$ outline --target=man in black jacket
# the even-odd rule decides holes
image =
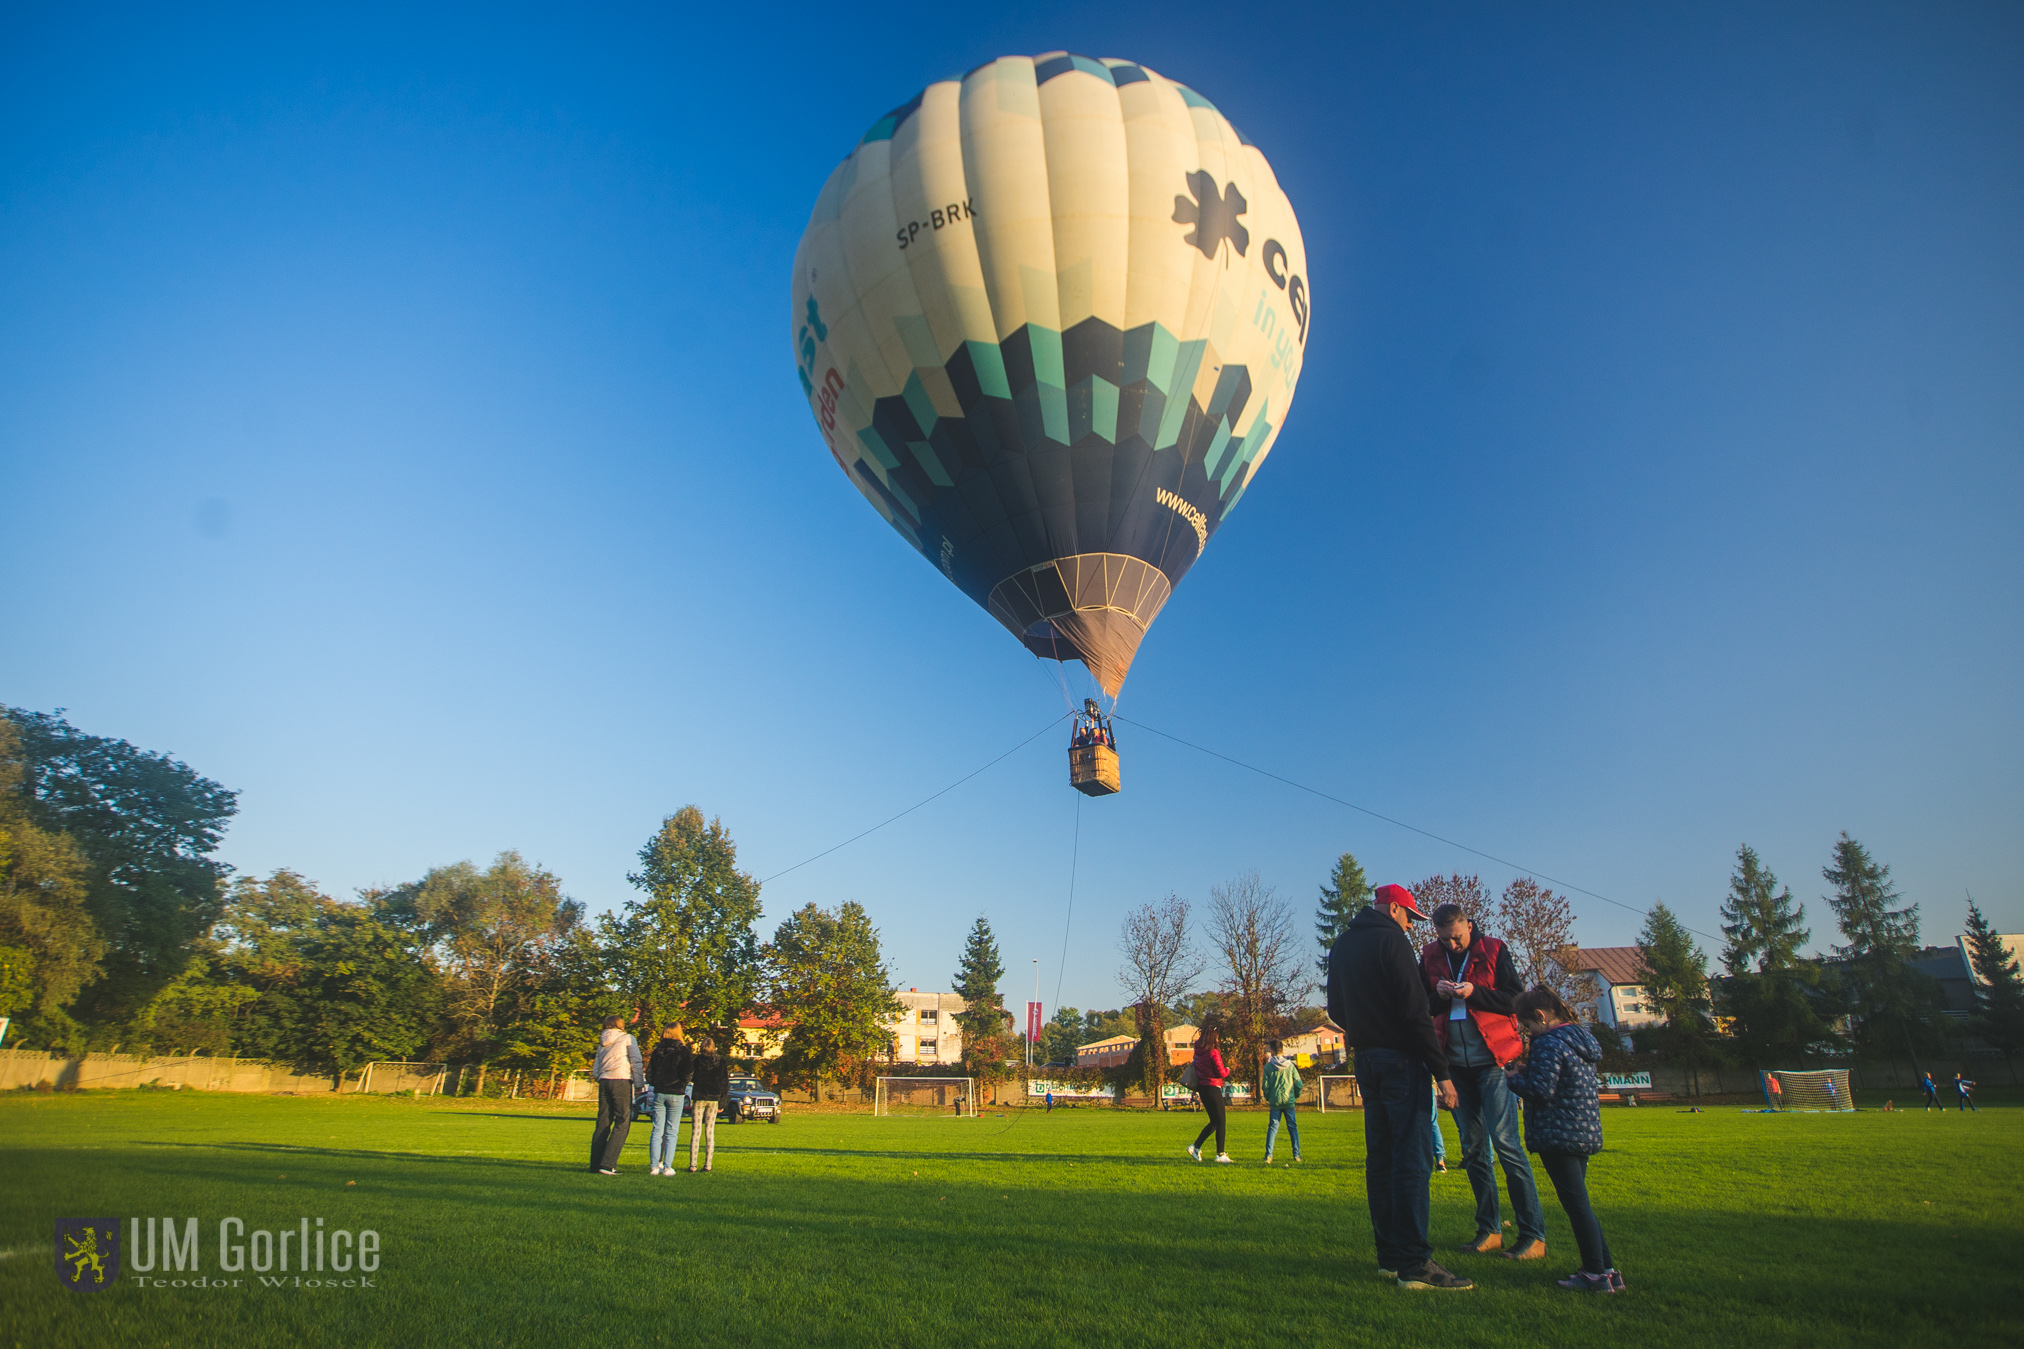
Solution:
[[[1327,1009],[1356,1052],[1355,1070],[1364,1111],[1366,1140],[1366,1190],[1380,1271],[1407,1289],[1466,1290],[1474,1285],[1434,1263],[1428,1233],[1432,1143],[1429,1122],[1436,1096],[1444,1108],[1453,1109],[1457,1100],[1445,1054],[1436,1035],[1418,959],[1406,933],[1413,919],[1425,919],[1410,892],[1400,885],[1378,887],[1371,907],[1357,914],[1329,951]]]

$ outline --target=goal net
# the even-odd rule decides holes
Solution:
[[[875,1115],[916,1115],[976,1116],[974,1079],[967,1077],[879,1077],[876,1082],[875,1099]]]
[[[1760,1073],[1762,1088],[1768,1105],[1775,1109],[1800,1112],[1838,1112],[1854,1110],[1847,1071],[1838,1069],[1809,1071],[1767,1070]]]
[[[1353,1075],[1324,1075],[1319,1078],[1320,1109],[1323,1114],[1330,1110],[1356,1110],[1362,1108],[1359,1088]]]

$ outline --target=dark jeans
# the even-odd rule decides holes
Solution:
[[[1356,1050],[1355,1073],[1364,1108],[1366,1144],[1366,1191],[1379,1267],[1401,1272],[1424,1265],[1432,1255],[1428,1234],[1430,1178],[1433,1160],[1429,1119],[1433,1109],[1432,1076],[1420,1059],[1391,1049],[1373,1048]]]
[[[1585,1155],[1555,1152],[1540,1152],[1539,1158],[1570,1221],[1581,1253],[1584,1273],[1600,1274],[1614,1267],[1613,1258],[1600,1224],[1591,1207],[1586,1188],[1586,1173],[1590,1158]]]
[[[598,1115],[591,1148],[591,1168],[596,1169],[615,1169],[629,1132],[632,1117],[633,1083],[630,1078],[598,1080]]]
[[[1200,1085],[1195,1089],[1210,1119],[1194,1142],[1197,1149],[1214,1133],[1216,1150],[1219,1155],[1225,1152],[1226,1111],[1222,1088]]]
[[[1476,1201],[1476,1235],[1498,1234],[1502,1231],[1498,1189],[1492,1154],[1501,1165],[1516,1217],[1519,1242],[1545,1238],[1544,1213],[1530,1161],[1521,1140],[1521,1125],[1516,1094],[1510,1090],[1502,1069],[1493,1065],[1477,1068],[1450,1066],[1459,1101],[1453,1115],[1460,1135],[1465,1166]]]

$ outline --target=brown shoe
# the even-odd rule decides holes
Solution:
[[[1479,1235],[1470,1242],[1457,1248],[1466,1253],[1485,1254],[1500,1250],[1503,1244],[1501,1233],[1493,1232]]]
[[[1517,1249],[1504,1252],[1503,1258],[1520,1261],[1541,1259],[1547,1254],[1547,1247],[1543,1239],[1534,1238],[1523,1242]]]

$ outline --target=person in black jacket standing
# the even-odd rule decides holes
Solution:
[[[687,1092],[693,1071],[694,1053],[681,1037],[681,1026],[670,1022],[647,1061],[646,1070],[647,1084],[654,1093],[651,1134],[649,1144],[650,1175],[669,1176],[675,1174],[674,1161]]]
[[[1434,1263],[1428,1233],[1432,1144],[1427,1122],[1436,1099],[1451,1111],[1458,1103],[1445,1053],[1436,1035],[1420,965],[1406,932],[1412,920],[1425,918],[1407,888],[1387,884],[1376,889],[1371,907],[1357,914],[1330,950],[1327,983],[1327,1010],[1355,1050],[1355,1073],[1364,1108],[1366,1143],[1366,1190],[1380,1271],[1407,1289],[1467,1290],[1474,1284]]]

